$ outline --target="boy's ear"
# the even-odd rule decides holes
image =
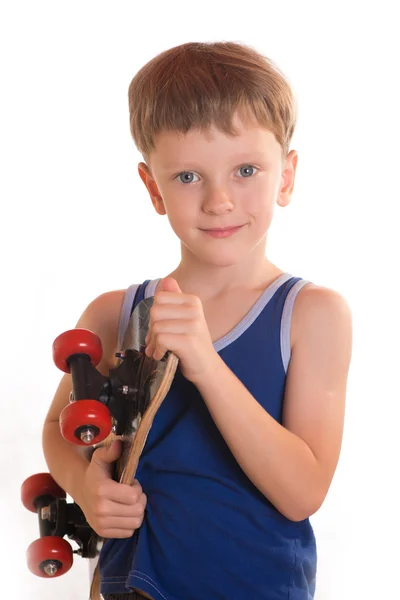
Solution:
[[[165,215],[166,213],[165,207],[160,193],[157,185],[147,164],[141,162],[138,166],[139,175],[144,183],[147,189],[151,199],[153,205],[157,213],[161,215]]]
[[[282,171],[282,181],[277,200],[279,206],[283,207],[287,206],[290,202],[293,191],[296,171],[298,159],[298,153],[293,149],[288,155],[286,159],[284,167]]]

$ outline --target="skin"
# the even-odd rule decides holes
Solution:
[[[282,426],[276,422],[259,404],[216,353],[212,344],[233,328],[248,312],[267,286],[283,272],[266,258],[267,237],[276,206],[286,207],[292,198],[298,155],[294,150],[282,158],[282,149],[272,133],[251,120],[235,115],[238,136],[228,136],[214,127],[204,131],[192,129],[186,134],[168,131],[160,132],[146,164],[140,163],[138,169],[157,214],[166,216],[181,242],[182,258],[177,268],[159,283],[152,308],[146,353],[159,360],[168,349],[178,356],[183,374],[197,386],[216,424],[242,469],[263,494],[290,520],[303,520],[317,511],[326,496],[338,462],[342,437],[347,379],[351,357],[352,329],[350,308],[342,296],[330,289],[308,284],[300,291],[294,304],[291,327],[291,358],[287,376]],[[102,448],[95,451],[91,462],[77,449],[64,442],[59,434],[58,421],[60,412],[67,403],[72,382],[67,374],[61,382],[46,420],[43,437],[44,451],[50,470],[57,481],[79,503],[93,528],[107,537],[128,537],[141,522],[146,500],[138,481],[133,488],[111,481],[109,465],[121,452],[117,445],[108,451]],[[124,291],[107,293],[94,300],[83,314],[77,326],[92,329],[103,339],[104,355],[100,368],[105,373],[114,363],[118,322]],[[241,225],[240,230],[228,237],[213,237],[204,230]]]

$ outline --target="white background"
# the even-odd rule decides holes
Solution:
[[[1,87],[0,135],[1,153],[1,386],[2,418],[0,542],[1,597],[72,600],[87,598],[87,563],[78,557],[71,572],[53,582],[33,577],[25,566],[25,548],[38,536],[37,519],[20,505],[20,485],[27,476],[47,469],[41,450],[41,427],[60,376],[51,360],[51,344],[56,335],[74,326],[84,307],[100,293],[168,273],[178,263],[179,249],[166,220],[154,214],[135,167],[140,158],[129,136],[127,87],[138,69],[161,50],[188,41],[232,40],[246,42],[274,60],[287,75],[299,99],[299,120],[292,146],[300,154],[293,204],[277,211],[269,238],[269,257],[285,271],[339,291],[350,302],[354,323],[354,350],[349,382],[344,444],[338,469],[325,505],[312,520],[320,549],[317,600],[360,600],[397,597],[399,485],[398,402],[398,226],[399,46],[394,2],[181,2],[170,0],[160,3],[85,1],[12,1],[2,3],[0,17]]]

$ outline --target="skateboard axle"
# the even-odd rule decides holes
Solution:
[[[44,520],[51,520],[51,508],[49,504],[48,506],[41,507],[41,519]]]
[[[58,569],[57,564],[53,561],[49,561],[43,568],[44,572],[49,576],[51,577],[55,575],[57,573]]]
[[[94,432],[93,428],[89,427],[83,429],[80,433],[80,438],[85,444],[90,445],[95,436],[95,432]]]

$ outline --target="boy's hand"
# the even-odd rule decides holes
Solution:
[[[146,338],[146,355],[160,361],[167,351],[171,351],[179,358],[181,371],[186,378],[196,384],[211,372],[218,356],[214,348],[204,315],[201,300],[196,296],[182,293],[175,279],[168,277],[162,281],[159,291],[155,294],[153,306],[150,310],[150,319],[149,332]]]
[[[95,450],[82,482],[81,493],[76,500],[83,512],[89,524],[100,537],[111,538],[127,538],[132,536],[134,532],[142,524],[147,499],[140,485],[136,480],[132,486],[114,481],[111,477],[111,465],[121,454],[122,446],[120,442],[116,440],[110,448],[102,447]]]

